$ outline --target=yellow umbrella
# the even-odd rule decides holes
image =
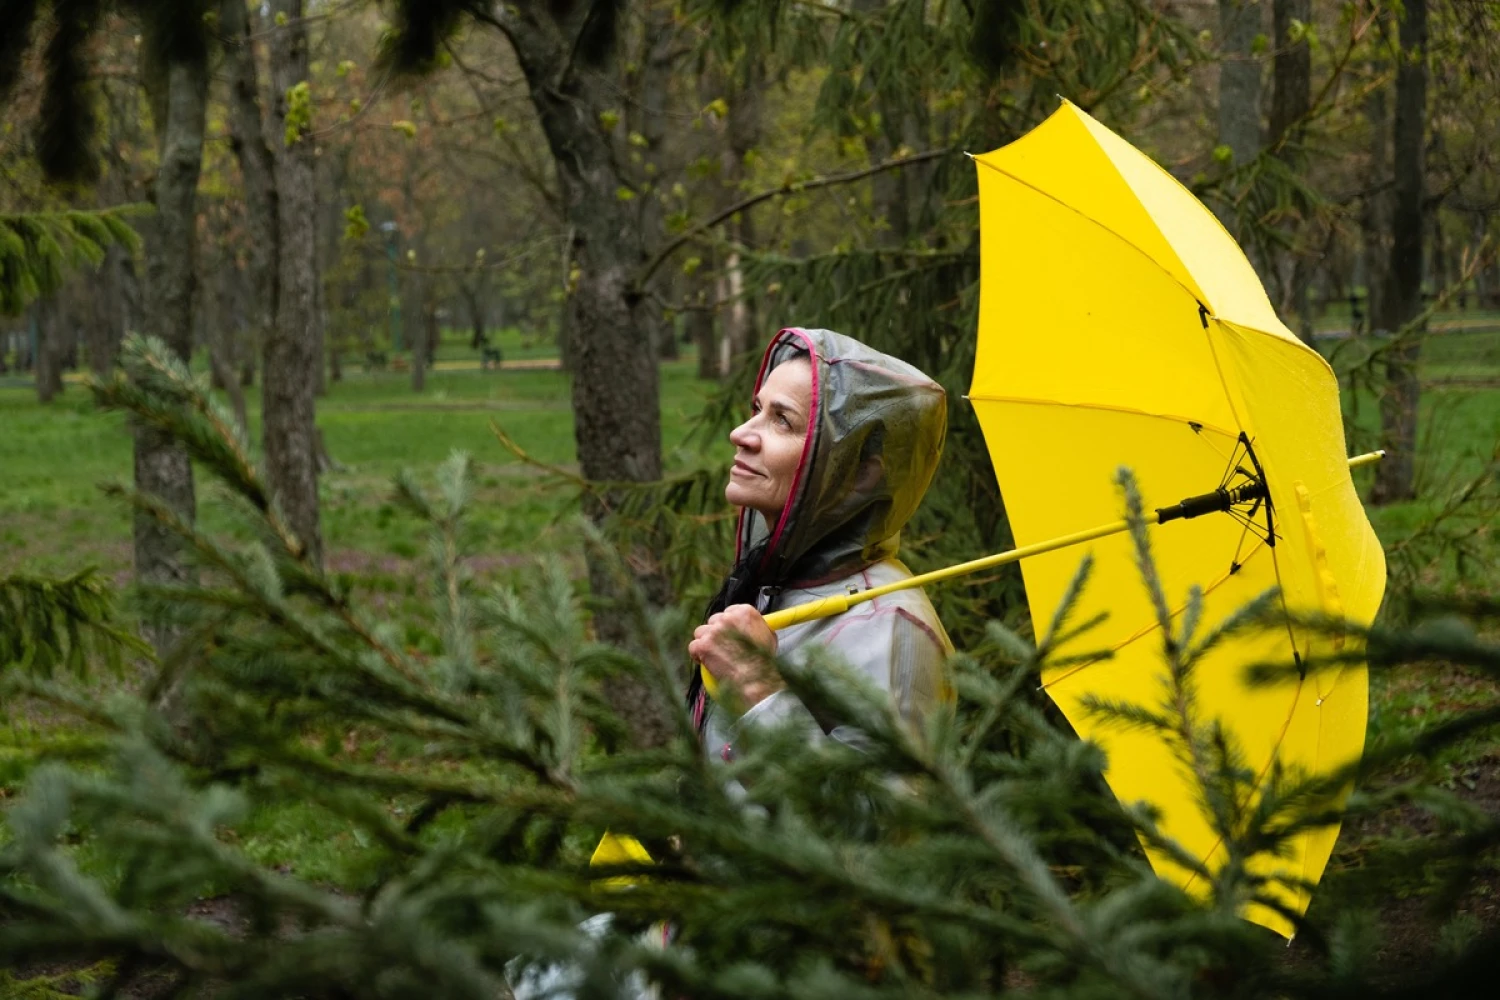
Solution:
[[[1157,706],[1166,674],[1154,612],[1139,574],[1111,482],[1120,465],[1131,468],[1146,499],[1162,502],[1152,542],[1157,571],[1177,616],[1192,585],[1203,588],[1202,621],[1207,629],[1274,586],[1289,609],[1320,612],[1368,625],[1379,606],[1385,579],[1384,556],[1353,487],[1349,468],[1377,459],[1380,453],[1346,459],[1336,378],[1326,362],[1283,327],[1242,251],[1206,208],[1153,161],[1066,101],[1046,122],[1010,146],[978,157],[981,225],[981,303],[975,374],[970,394],[988,443],[1018,548],[852,595],[840,594],[766,616],[772,629],[836,614],[885,594],[1021,560],[1033,619],[1049,621],[1079,565],[1075,547],[1089,544],[1096,567],[1075,612],[1079,621],[1107,611],[1106,623],[1075,642],[1078,651],[1110,648],[1111,658],[1044,672],[1043,685],[1082,737],[1098,743],[1109,756],[1105,777],[1120,800],[1154,805],[1162,832],[1214,870],[1224,855],[1200,804],[1194,780],[1159,736],[1103,720],[1086,708],[1089,699]],[[1262,784],[1276,763],[1307,776],[1328,773],[1358,758],[1363,745],[1367,708],[1366,669],[1353,663],[1273,687],[1249,687],[1243,671],[1249,663],[1307,661],[1346,641],[1293,628],[1239,636],[1220,645],[1195,670],[1198,715],[1223,722]],[[1278,902],[1300,914],[1325,867],[1339,829],[1334,826],[1297,837],[1289,856],[1257,858],[1258,871],[1291,880]],[[606,834],[594,858],[596,864],[650,861],[632,837]],[[1200,893],[1193,873],[1148,848],[1159,875]],[[1273,909],[1252,905],[1245,916],[1287,936],[1293,926]]]
[[[1066,103],[1049,119],[1013,144],[977,157],[981,223],[981,300],[976,366],[970,397],[980,419],[1016,540],[1020,547],[1118,517],[1119,499],[1108,485],[1119,466],[1132,468],[1147,504],[1168,504],[1223,487],[1236,492],[1233,512],[1216,512],[1152,531],[1153,554],[1174,616],[1181,613],[1190,585],[1203,587],[1203,622],[1209,627],[1273,586],[1290,609],[1327,612],[1367,625],[1379,606],[1385,582],[1384,556],[1351,482],[1334,372],[1281,324],[1245,255],[1207,208],[1156,163],[1072,104]],[[1071,648],[1110,648],[1113,658],[1044,672],[1044,687],[1080,734],[1107,752],[1106,779],[1122,802],[1146,801],[1160,810],[1162,830],[1213,869],[1223,858],[1190,779],[1161,737],[1097,718],[1084,705],[1088,697],[1157,707],[1165,674],[1157,622],[1124,535],[1093,541],[1095,570],[1078,607],[1079,620],[1108,611],[1108,621]],[[1296,628],[1245,635],[1219,647],[1196,671],[1198,711],[1227,725],[1260,782],[1276,762],[1307,774],[1327,773],[1361,754],[1367,716],[1367,681],[1362,663],[1264,689],[1245,684],[1246,664],[1314,658],[1328,641]],[[1033,619],[1047,622],[1078,566],[1079,554],[1056,550],[1022,562]],[[1261,871],[1316,883],[1339,831],[1334,827],[1299,837],[1289,857],[1257,858]],[[1153,852],[1152,862],[1161,876],[1200,891],[1187,871]],[[1288,936],[1292,927],[1274,911],[1258,906],[1245,915]],[[1280,901],[1298,913],[1308,904],[1306,891],[1287,891]]]

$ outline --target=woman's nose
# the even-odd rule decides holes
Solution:
[[[729,442],[739,448],[753,450],[758,443],[758,437],[751,428],[752,421],[746,421],[732,430],[729,435]]]

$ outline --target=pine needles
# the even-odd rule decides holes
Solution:
[[[1375,938],[1360,931],[1359,902],[1301,923],[1302,963],[1289,972],[1278,941],[1236,916],[1248,901],[1278,898],[1252,859],[1330,818],[1348,773],[1310,783],[1277,773],[1252,797],[1234,746],[1193,701],[1194,665],[1228,633],[1275,618],[1262,603],[1225,622],[1207,622],[1192,608],[1162,629],[1169,682],[1159,705],[1109,706],[1179,746],[1226,841],[1230,862],[1205,873],[1209,899],[1200,902],[1151,874],[1136,840],[1194,865],[1137,810],[1123,810],[1101,783],[1102,753],[1059,729],[1029,695],[1043,668],[1063,663],[1093,625],[1073,612],[1091,577],[1086,563],[1036,645],[999,625],[953,665],[957,702],[914,732],[871,685],[826,658],[778,665],[792,691],[851,738],[810,743],[799,733],[750,729],[734,762],[708,760],[678,699],[680,613],[655,613],[637,589],[623,588],[634,635],[626,648],[598,640],[584,594],[561,566],[543,564],[522,587],[487,587],[466,570],[470,461],[455,454],[430,485],[405,477],[394,488],[399,507],[427,526],[431,564],[425,606],[369,610],[356,583],[328,580],[277,526],[257,469],[198,383],[142,341],[130,345],[123,377],[95,390],[136,419],[171,428],[229,493],[250,530],[232,543],[177,520],[160,504],[121,487],[120,496],[187,539],[203,567],[202,584],[152,594],[179,617],[186,637],[174,662],[161,666],[180,692],[170,717],[157,709],[151,683],[140,698],[108,698],[54,684],[29,689],[105,733],[112,748],[104,762],[39,768],[8,814],[0,857],[0,962],[66,961],[106,970],[105,994],[148,977],[181,996],[500,997],[529,970],[566,963],[582,997],[629,996],[643,976],[669,996],[822,998],[977,997],[1017,991],[1052,997],[1333,997],[1367,985]],[[291,804],[342,831],[359,862],[337,888],[258,863],[241,833],[250,817]],[[1353,802],[1362,812],[1420,800],[1453,828],[1442,849],[1469,862],[1440,868],[1454,892],[1500,842],[1496,820],[1417,783],[1375,787]],[[601,685],[624,674],[669,702],[676,738],[651,751],[627,750]],[[1471,629],[1366,636],[1376,667],[1440,654],[1493,672],[1496,651]],[[655,864],[589,868],[587,855],[605,827],[639,837]],[[1444,983],[1493,975],[1496,958],[1479,932],[1458,944]],[[1500,719],[1493,706],[1403,751],[1428,754]],[[1407,872],[1438,860],[1425,846],[1383,870]],[[1141,575],[1152,588],[1153,563],[1138,531]],[[1394,762],[1377,747],[1371,768]]]
[[[60,667],[82,676],[91,664],[101,664],[117,670],[125,653],[149,655],[149,647],[116,623],[116,613],[110,589],[94,570],[87,569],[57,580],[20,574],[0,578],[0,671],[19,670],[48,678]]]
[[[133,253],[140,241],[126,219],[140,211],[135,205],[94,211],[75,210],[16,214],[0,214],[0,315],[17,315],[32,300],[52,294],[59,288],[68,270],[85,265],[99,265],[110,245],[118,245]]]

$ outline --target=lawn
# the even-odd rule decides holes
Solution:
[[[408,559],[419,554],[419,529],[407,518],[397,516],[388,501],[393,476],[408,468],[422,481],[454,450],[465,450],[474,458],[477,488],[473,513],[483,555],[568,549],[571,532],[557,523],[570,506],[556,491],[539,486],[537,472],[504,450],[489,428],[494,421],[537,460],[570,468],[575,461],[567,375],[556,370],[434,372],[421,396],[411,392],[408,376],[398,373],[353,373],[318,402],[318,420],[330,455],[339,465],[320,480],[325,540],[332,566],[351,569],[390,559]],[[90,564],[122,576],[129,568],[130,521],[125,512],[99,494],[98,482],[131,479],[129,439],[121,416],[96,412],[82,387],[70,386],[60,399],[43,408],[27,388],[0,389],[0,573],[22,569],[59,573]],[[695,378],[695,363],[686,360],[662,366],[662,417],[667,450],[681,446],[709,388]],[[225,523],[207,490],[199,514],[211,530]],[[259,393],[250,393],[251,438],[258,437]]]
[[[536,555],[578,556],[573,497],[504,449],[489,430],[492,420],[538,461],[570,468],[575,460],[567,376],[559,371],[438,368],[420,396],[411,391],[408,373],[352,370],[318,402],[318,421],[337,468],[321,478],[325,541],[331,568],[352,574],[370,594],[388,593],[401,602],[424,594],[428,575],[421,527],[390,502],[392,476],[407,468],[428,484],[435,467],[457,448],[475,458],[476,574],[484,579],[507,579],[525,572]],[[130,564],[130,523],[125,511],[102,497],[96,483],[131,478],[130,447],[122,417],[94,411],[83,388],[71,385],[60,400],[42,408],[29,388],[0,386],[0,574],[18,570],[59,573],[94,564],[126,583]],[[1500,437],[1500,335],[1465,333],[1433,337],[1424,356],[1423,449],[1419,471],[1427,496],[1414,503],[1369,511],[1377,530],[1388,544],[1436,509],[1449,485],[1482,469]],[[358,846],[351,831],[328,816],[293,804],[258,814],[240,829],[249,850],[261,861],[289,866],[308,877],[347,883],[360,881]],[[1373,677],[1370,738],[1399,734],[1493,699],[1494,691],[1464,674],[1423,674]],[[0,799],[15,790],[43,744],[54,751],[85,738],[28,717],[12,717],[0,733]],[[662,367],[662,420],[668,453],[682,446],[711,386],[697,381],[692,358]],[[1372,444],[1378,413],[1373,397],[1350,399],[1356,442]],[[1492,752],[1489,744],[1478,744],[1444,762],[1450,780],[1457,783]],[[229,523],[210,490],[200,489],[200,517],[211,530]],[[440,361],[464,362],[468,344],[454,336],[439,353]],[[252,436],[259,422],[258,393],[250,393]],[[1436,566],[1432,582],[1443,582],[1444,570]]]

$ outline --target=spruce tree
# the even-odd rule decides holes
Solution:
[[[109,246],[119,246],[133,252],[140,243],[128,220],[138,209],[127,207],[91,211],[76,210],[17,213],[0,213],[0,315],[18,315],[31,302],[55,293],[70,270],[84,266],[97,266],[102,263]]]
[[[1252,803],[1233,747],[1193,712],[1193,666],[1225,629],[1284,627],[1266,600],[1212,631],[1195,626],[1192,613],[1158,623],[1175,689],[1099,710],[1161,729],[1197,762],[1203,802],[1234,862],[1205,873],[1206,896],[1195,899],[1152,875],[1138,842],[1171,852],[1144,808],[1119,805],[1102,785],[1100,752],[1063,731],[1025,695],[1042,667],[1092,624],[1073,620],[1070,596],[1032,644],[997,623],[953,666],[958,702],[915,733],[881,695],[831,661],[777,664],[791,689],[818,713],[862,730],[861,747],[757,729],[733,762],[707,759],[675,694],[684,619],[631,595],[629,647],[598,642],[573,582],[560,566],[542,566],[524,588],[482,587],[465,570],[469,459],[457,454],[439,471],[436,491],[403,477],[392,495],[431,535],[431,611],[371,613],[353,581],[329,576],[297,546],[230,414],[162,346],[131,339],[119,375],[94,387],[98,400],[176,437],[215,478],[247,541],[211,537],[157,500],[120,486],[116,495],[184,538],[203,581],[144,593],[187,637],[137,697],[104,696],[55,680],[13,674],[6,699],[39,698],[94,725],[101,749],[92,759],[40,766],[7,814],[0,852],[0,961],[17,970],[66,962],[99,977],[105,995],[145,988],[179,996],[497,997],[534,967],[564,962],[581,997],[624,996],[638,974],[672,997],[978,997],[1013,992],[1056,997],[1274,997],[1393,996],[1483,989],[1500,963],[1494,931],[1472,935],[1453,960],[1408,970],[1381,969],[1356,894],[1329,892],[1299,926],[1297,962],[1274,936],[1239,918],[1246,901],[1274,902],[1246,859],[1330,818],[1329,804],[1348,774],[1310,782],[1289,774]],[[1494,702],[1414,739],[1370,748],[1350,812],[1369,816],[1397,801],[1425,802],[1443,831],[1385,873],[1444,856],[1443,876],[1460,888],[1500,839],[1500,823],[1420,780],[1373,785],[1372,777],[1500,724]],[[348,873],[336,887],[257,863],[238,832],[250,817],[291,804],[351,832]],[[1452,618],[1414,630],[1363,634],[1373,669],[1410,668],[1435,656],[1500,676],[1500,650]],[[626,673],[673,704],[673,739],[650,751],[631,747],[600,683]],[[603,829],[633,833],[654,853],[654,863],[590,868],[587,857]],[[1120,483],[1146,586],[1156,586],[1139,499],[1127,476]],[[180,692],[170,717],[156,710],[153,693],[170,683]],[[598,912],[614,914],[607,926],[579,927]],[[1481,601],[1468,614],[1495,616],[1500,609]],[[1071,593],[1090,585],[1085,561]]]

